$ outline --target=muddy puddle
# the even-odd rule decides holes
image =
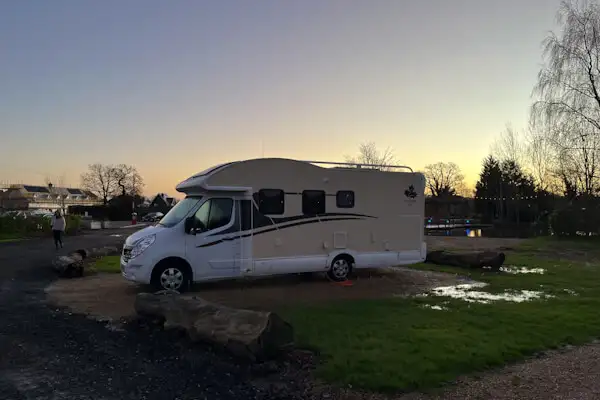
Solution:
[[[448,308],[440,305],[436,305],[424,304],[423,307],[428,309],[440,311],[448,310]]]
[[[511,274],[543,274],[546,272],[545,269],[541,268],[531,268],[515,266],[508,265],[506,266],[500,267],[500,271]]]
[[[496,301],[509,301],[518,303],[522,302],[551,297],[540,291],[524,290],[509,290],[499,293],[492,293],[476,290],[488,286],[488,283],[478,282],[464,284],[449,286],[437,287],[422,296],[428,296],[449,297],[462,300],[467,302],[487,304]]]

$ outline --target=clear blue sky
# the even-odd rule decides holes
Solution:
[[[63,0],[1,1],[0,7],[0,179],[41,183],[46,175],[54,179],[64,174],[67,184],[76,185],[88,162],[136,164],[146,181],[148,194],[158,191],[174,192],[175,183],[210,165],[232,159],[260,157],[264,151],[265,156],[339,160],[354,153],[360,142],[373,141],[383,148],[391,146],[399,160],[416,168],[441,160],[458,162],[472,184],[493,139],[509,121],[516,128],[526,127],[531,92],[541,60],[541,41],[554,26],[559,0],[419,0],[287,0],[240,1],[228,0],[111,0],[93,1]]]

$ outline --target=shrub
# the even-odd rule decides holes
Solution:
[[[600,210],[598,206],[590,202],[580,202],[576,201],[564,208],[553,212],[550,218],[550,226],[554,235],[559,236],[570,236],[596,234],[600,233]]]
[[[80,230],[81,226],[81,217],[77,215],[68,215],[66,218],[66,232],[69,233],[76,233]]]
[[[19,237],[33,236],[51,232],[51,219],[43,216],[29,216],[25,217],[21,216],[16,216],[6,215],[4,216],[0,216],[0,234],[5,235],[9,235]],[[66,218],[66,233],[73,234],[78,232],[81,226],[81,217],[73,215],[68,215]]]

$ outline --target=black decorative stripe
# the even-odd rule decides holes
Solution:
[[[215,245],[226,241],[230,241],[242,238],[244,238],[270,232],[284,229],[297,226],[316,223],[332,221],[359,220],[363,220],[366,218],[355,216],[351,216],[349,217],[344,217],[313,219],[309,220],[305,220],[282,226],[277,225],[271,228],[256,232],[251,232],[243,234],[237,235],[207,243],[195,247],[207,247]]]
[[[317,218],[344,217],[378,218],[377,217],[363,214],[349,213],[327,213],[323,214],[311,214],[297,215],[286,217],[272,217],[270,220],[267,216],[260,215],[260,218],[256,218],[257,214],[255,214],[254,225],[253,229],[258,229],[270,226],[288,223],[290,222]],[[221,235],[230,233],[239,232],[239,225],[234,224],[229,229],[208,235],[209,236]],[[272,218],[273,223],[270,222]]]
[[[339,216],[348,217],[377,218],[378,217],[363,214],[349,213],[326,213],[322,214],[308,214],[296,215],[288,217],[273,217],[271,218],[275,224],[279,224],[284,223],[306,219],[320,218],[337,217]]]

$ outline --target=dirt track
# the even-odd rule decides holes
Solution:
[[[329,282],[323,275],[316,275],[308,279],[302,276],[287,276],[278,278],[236,282],[234,281],[194,285],[193,292],[187,295],[198,295],[205,299],[232,307],[271,310],[290,304],[322,303],[343,300],[415,295],[436,286],[451,285],[461,281],[459,277],[449,274],[411,270],[404,267],[391,270],[362,271],[352,280],[353,286],[342,286]],[[78,313],[90,314],[99,318],[110,318],[114,320],[134,314],[133,303],[136,294],[149,288],[127,282],[118,274],[100,274],[75,280],[59,280],[52,283],[46,290],[50,300],[55,304],[67,307]]]
[[[215,283],[196,284],[193,291],[205,299],[233,307],[256,309],[273,309],[283,305],[305,303],[321,303],[329,301],[413,295],[427,290],[435,286],[455,284],[460,278],[454,275],[440,273],[416,271],[406,268],[398,268],[394,270],[377,270],[361,271],[353,278],[353,286],[347,287],[336,285],[328,281],[323,275],[317,274],[309,279],[296,275],[248,281],[227,281]],[[56,280],[47,290],[51,300],[58,304],[69,307],[75,311],[116,320],[134,314],[133,299],[138,292],[149,289],[126,282],[119,274],[104,274],[73,281]],[[523,240],[515,239],[506,239],[443,237],[427,236],[427,242],[430,249],[476,250],[481,249],[504,249],[516,247]]]

